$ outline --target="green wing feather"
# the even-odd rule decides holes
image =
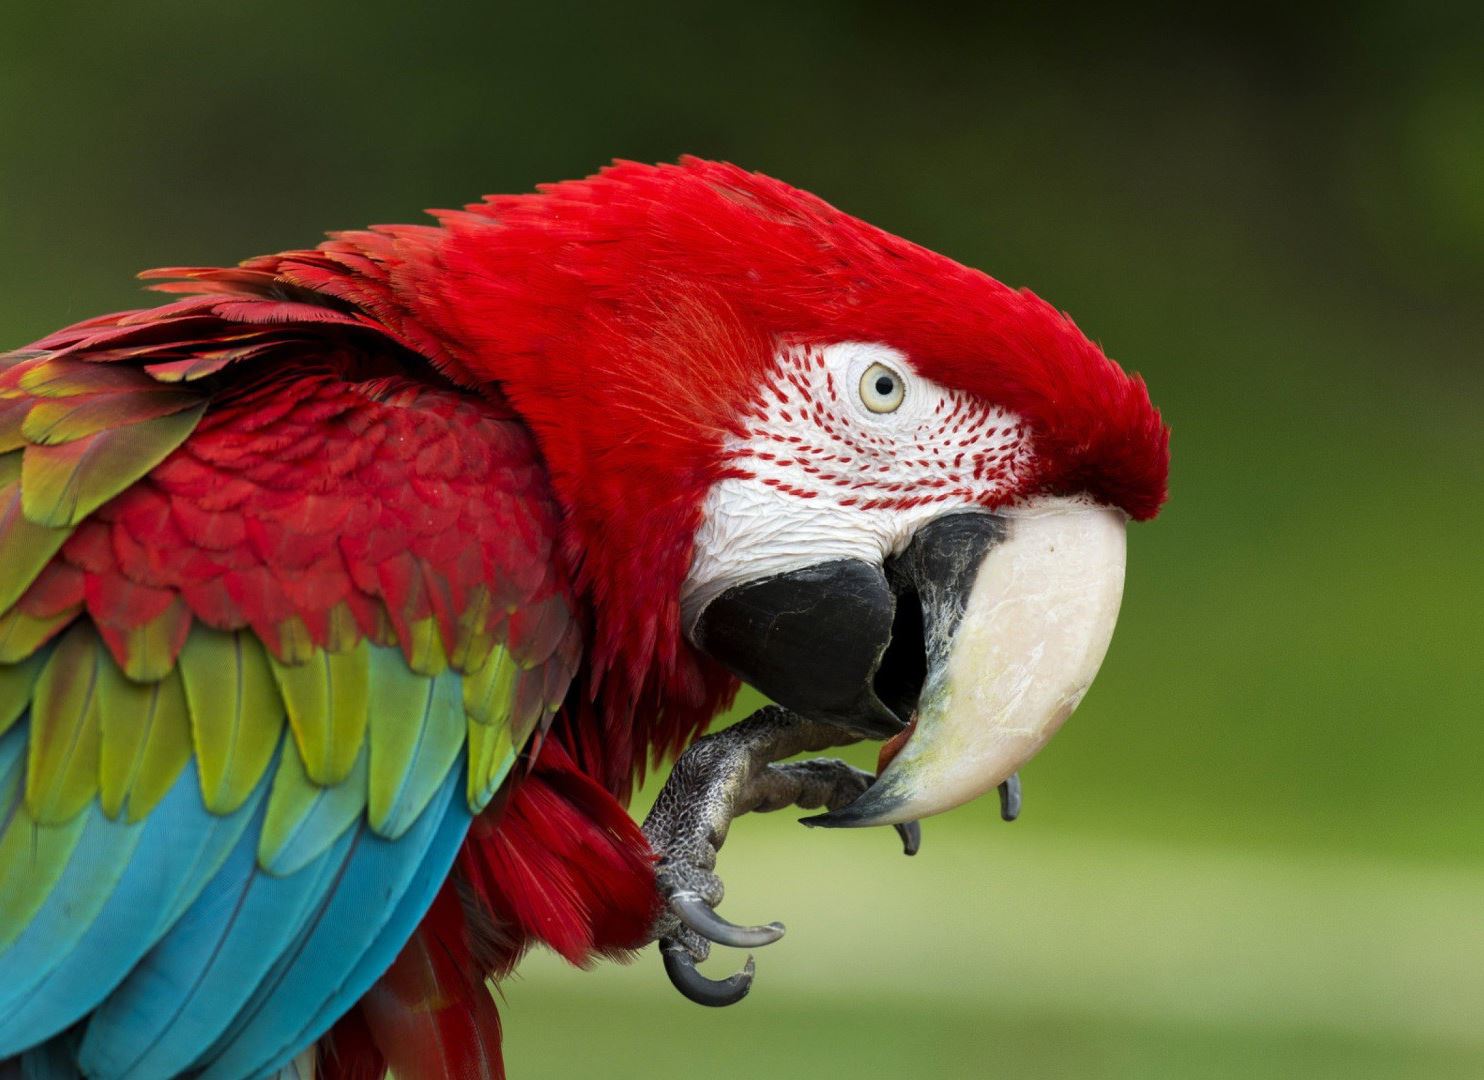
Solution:
[[[116,429],[125,424],[134,424],[175,414],[202,405],[201,395],[185,391],[163,392],[156,390],[147,394],[139,394],[124,398],[120,395],[92,395],[82,398],[53,399],[39,402],[32,407],[22,423],[21,434],[30,443],[36,445],[56,445],[74,441],[101,432]]]
[[[190,435],[207,408],[203,399],[192,407],[158,418],[89,434],[68,442],[51,445],[30,445],[24,450],[22,468],[22,504],[26,518],[34,523],[55,527],[74,526],[94,510],[152,470]]]
[[[301,756],[286,748],[273,781],[258,850],[258,863],[271,874],[289,875],[304,867],[332,845],[365,812],[367,801],[367,753],[364,746],[353,762],[351,772],[336,785],[322,786],[311,780]]]
[[[0,735],[4,735],[30,704],[34,684],[45,659],[44,654],[36,653],[14,664],[0,665]]]
[[[34,616],[17,607],[13,607],[0,618],[0,664],[18,664],[30,658],[37,650],[77,616],[81,610],[81,604],[56,614],[47,616]]]
[[[26,804],[31,815],[41,824],[60,824],[75,817],[98,792],[101,737],[99,698],[100,665],[105,650],[89,624],[79,622],[63,635],[42,670],[35,687],[28,749]]]
[[[195,758],[204,806],[217,815],[238,810],[274,768],[258,850],[259,863],[270,873],[289,874],[326,849],[363,814],[378,835],[394,840],[415,822],[467,746],[467,799],[476,812],[489,804],[532,734],[556,712],[575,655],[514,658],[503,640],[512,608],[495,604],[486,585],[474,586],[448,629],[431,615],[409,620],[402,642],[385,609],[368,637],[345,602],[328,612],[328,629],[316,638],[298,615],[280,621],[265,642],[249,630],[207,627],[178,596],[154,617],[111,633],[107,645],[77,604],[57,611],[45,601],[26,601],[27,592],[88,515],[145,476],[192,435],[208,406],[208,392],[190,381],[198,373],[165,365],[160,371],[29,353],[0,357],[0,735],[29,717],[24,764],[5,778],[18,805],[0,830],[0,948],[27,924],[68,863],[88,818],[80,812],[96,797],[108,818],[143,821]]]
[[[21,449],[27,443],[21,431],[25,418],[32,404],[26,400],[8,399],[0,392],[0,455]],[[1,368],[4,361],[0,361]]]
[[[510,727],[503,725],[482,724],[471,720],[467,723],[467,736],[469,744],[469,769],[467,781],[467,797],[470,808],[476,813],[484,809],[492,799],[516,758],[518,747],[513,741]]]
[[[348,776],[361,749],[367,724],[371,646],[364,640],[345,652],[333,653],[315,649],[304,663],[286,665],[270,655],[269,664],[285,704],[289,720],[308,778],[318,785],[336,785]]]
[[[476,812],[487,806],[511,770],[541,711],[518,714],[523,686],[540,685],[498,645],[472,677],[449,668],[436,677],[413,671],[400,648],[362,643],[344,654],[318,652],[297,667],[273,660],[252,633],[193,628],[174,668],[153,681],[136,681],[120,668],[91,625],[79,619],[52,645],[0,669],[0,732],[31,709],[23,810],[26,821],[49,831],[48,852],[65,862],[59,843],[76,841],[67,828],[95,796],[109,818],[143,821],[195,757],[205,807],[224,815],[240,807],[277,760],[258,852],[260,864],[272,874],[290,874],[328,847],[364,812],[375,833],[394,840],[416,821],[467,744],[467,799]],[[295,730],[287,748],[278,753],[287,721]]]
[[[17,377],[7,380],[6,396],[25,396],[33,399],[84,399],[96,395],[132,394],[152,391],[152,381],[131,366],[98,363],[39,352],[23,356],[11,373]]]
[[[142,820],[169,790],[191,758],[192,750],[190,715],[180,674],[174,670],[152,682],[137,682],[125,676],[111,660],[101,665],[99,700],[101,718],[100,795],[105,814],[116,820],[122,812],[129,823]]]
[[[471,675],[466,676],[463,681],[463,703],[469,717],[480,724],[488,725],[510,721],[514,690],[520,673],[520,667],[504,646],[494,646],[483,664]]]
[[[497,621],[494,617],[493,601],[488,589],[481,585],[474,588],[466,599],[465,607],[457,620],[454,645],[450,652],[449,661],[454,668],[469,675],[476,674],[487,660],[497,655],[499,639],[496,635]]]
[[[462,693],[468,679],[450,671],[433,678],[410,671],[399,650],[379,646],[374,652],[371,673],[372,696],[377,705],[370,718],[369,821],[378,833],[395,840],[414,822],[443,781],[464,743],[466,719]]]
[[[36,821],[22,798],[0,837],[0,951],[8,946],[38,911],[66,868],[86,826],[88,816],[79,814],[61,825],[46,825]],[[0,805],[8,802],[5,792],[0,792]],[[11,783],[20,783],[17,773]]]
[[[126,653],[124,671],[129,679],[141,682],[155,681],[166,677],[174,668],[176,657],[190,633],[192,620],[189,610],[177,596],[160,614],[125,631],[123,635]]]
[[[23,513],[21,485],[22,453],[0,454],[0,567],[5,568],[0,580],[0,612],[10,608],[35,577],[54,556],[73,531],[70,527],[53,528],[28,521]]]
[[[249,631],[224,632],[198,627],[191,632],[178,661],[190,714],[193,742],[206,808],[216,814],[229,814],[242,805],[261,779],[276,750],[286,713],[262,645]]]
[[[413,623],[410,628],[409,664],[414,672],[431,676],[439,675],[448,668],[449,662],[436,620],[430,616]]]

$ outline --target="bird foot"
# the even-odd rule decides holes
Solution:
[[[753,949],[777,941],[785,931],[780,922],[740,927],[716,913],[726,891],[714,867],[732,821],[748,812],[769,812],[789,807],[838,809],[858,798],[875,778],[839,760],[823,759],[775,764],[780,758],[855,741],[855,737],[833,726],[808,720],[772,705],[731,728],[703,738],[681,755],[642,829],[658,857],[657,880],[668,904],[653,928],[666,970],[674,986],[688,999],[707,1006],[733,1005],[748,993],[755,969],[751,956],[742,970],[720,981],[703,976],[695,966],[708,957],[712,943]],[[895,826],[908,856],[920,846],[920,828],[914,822]]]

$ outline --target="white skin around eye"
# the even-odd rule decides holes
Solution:
[[[902,549],[922,524],[951,510],[986,505],[1014,487],[1031,454],[1030,439],[1018,417],[964,393],[946,388],[918,375],[906,355],[882,344],[846,342],[833,345],[784,348],[775,358],[771,376],[750,402],[738,404],[746,413],[746,431],[724,447],[728,468],[743,474],[718,481],[707,495],[691,567],[682,592],[685,624],[689,629],[705,605],[732,585],[836,559],[858,559],[876,563]],[[874,412],[861,397],[861,377],[877,363],[890,369],[902,380],[902,403],[890,412]]]

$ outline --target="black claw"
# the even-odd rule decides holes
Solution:
[[[1017,771],[999,785],[998,789],[1000,800],[1002,821],[1011,822],[1017,819],[1021,811],[1022,795],[1021,782]]]
[[[665,943],[661,950],[665,970],[673,985],[683,996],[700,1005],[711,1007],[722,1007],[735,1004],[748,994],[755,972],[754,960],[749,956],[742,970],[722,980],[712,980],[698,971],[694,960],[686,949],[678,943]]]
[[[760,926],[745,927],[734,924],[717,914],[701,896],[692,891],[678,891],[670,896],[670,906],[680,921],[696,933],[718,944],[738,948],[754,948],[773,943],[783,936],[785,929],[783,925],[776,922]]]
[[[920,849],[922,836],[920,824],[915,821],[895,825],[894,827],[902,841],[904,855],[911,856],[917,854]]]

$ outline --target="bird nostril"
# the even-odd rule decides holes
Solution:
[[[905,723],[911,722],[927,673],[927,659],[924,637],[924,620],[920,596],[915,588],[907,587],[897,596],[888,645],[872,678],[872,685],[879,699]]]

